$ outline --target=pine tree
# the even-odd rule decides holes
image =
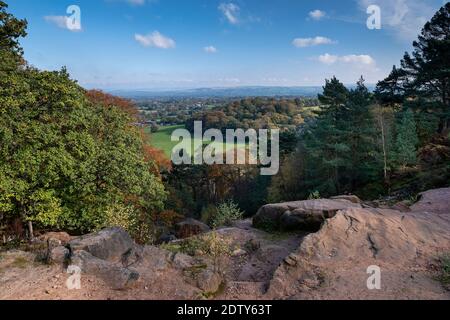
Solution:
[[[364,83],[364,79],[361,77],[355,89],[351,90],[346,109],[347,115],[344,122],[345,128],[343,128],[346,135],[345,142],[349,147],[350,151],[347,155],[346,172],[345,176],[348,190],[354,191],[360,186],[364,185],[377,179],[380,175],[382,166],[379,147],[376,139],[377,135],[377,131],[375,125],[375,121],[371,112],[372,95],[368,90]]]
[[[403,112],[401,120],[398,126],[397,133],[395,148],[395,158],[396,162],[399,166],[404,167],[410,165],[415,165],[417,162],[417,146],[419,142],[417,134],[416,125],[413,112],[411,109],[407,109],[407,110]]]

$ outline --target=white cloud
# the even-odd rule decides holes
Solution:
[[[334,64],[338,62],[352,64],[360,66],[375,67],[376,63],[374,59],[369,55],[353,55],[355,54],[342,56],[332,55],[327,53],[318,57],[318,61],[319,61],[324,64],[330,65]]]
[[[82,30],[79,28],[69,28],[69,26],[70,18],[66,16],[44,16],[44,20],[49,23],[54,25],[62,29],[65,29],[74,32],[78,32]]]
[[[240,7],[237,5],[233,3],[221,3],[218,8],[223,14],[230,24],[231,24],[235,25],[239,23],[239,17]]]
[[[358,3],[361,9],[365,14],[369,5],[378,5],[381,10],[382,28],[385,28],[392,32],[400,39],[408,41],[408,42],[416,39],[425,23],[431,18],[438,9],[438,7],[433,7],[429,1],[417,0],[357,0]]]
[[[319,45],[332,44],[336,43],[336,42],[328,38],[320,36],[317,36],[313,38],[297,38],[293,40],[292,44],[296,47],[304,47],[315,46]]]
[[[326,16],[326,13],[323,11],[316,9],[318,10],[316,10],[309,12],[310,19],[311,18],[315,20],[320,20]]]
[[[218,51],[216,47],[212,46],[207,46],[203,48],[206,53],[216,53]]]
[[[146,35],[135,34],[135,40],[145,47],[154,47],[164,49],[176,48],[176,43],[174,40],[163,35],[159,32],[158,31],[154,31],[153,33]]]
[[[327,53],[323,55],[320,55],[318,58],[318,59],[321,63],[328,64],[333,64],[338,61],[338,59],[339,57],[335,55],[331,55]]]

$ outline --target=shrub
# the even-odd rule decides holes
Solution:
[[[215,216],[217,215],[217,207],[211,204],[202,209],[201,214],[201,220],[203,223],[210,224]]]
[[[156,232],[153,221],[149,216],[142,213],[131,205],[125,205],[120,203],[116,203],[108,207],[105,213],[104,222],[98,229],[110,227],[120,227],[126,230],[135,241],[141,244],[148,244],[153,243],[156,238]]]
[[[440,282],[445,286],[450,286],[450,254],[449,254],[442,256],[440,260],[441,268],[441,273],[439,277]]]
[[[243,219],[243,212],[239,208],[237,204],[232,201],[228,201],[221,204],[217,207],[217,212],[213,218],[212,217],[211,225],[213,228],[217,228],[221,226],[229,226],[235,221]]]
[[[316,200],[321,199],[321,197],[320,192],[316,190],[316,191],[311,192],[308,198],[308,200]]]

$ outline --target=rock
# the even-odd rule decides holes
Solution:
[[[170,259],[171,253],[165,250],[152,246],[145,246],[142,253],[142,259],[141,263],[145,265],[147,269],[158,271],[163,271],[167,269],[170,265]]]
[[[70,241],[68,245],[71,252],[74,252],[82,250],[90,253],[91,255],[100,259],[115,263],[122,262],[124,266],[129,265],[139,258],[139,249],[135,244],[127,232],[123,228],[115,227],[102,230],[96,233],[86,235],[74,240]]]
[[[245,250],[239,249],[237,249],[233,251],[232,254],[233,257],[241,257],[247,255],[247,252]]]
[[[419,195],[420,200],[415,204],[411,206],[411,210],[417,212],[430,212],[438,214],[450,214],[450,188],[443,188],[441,189],[437,189],[431,190],[424,192]]]
[[[195,265],[195,261],[194,258],[188,255],[180,253],[178,253],[173,257],[173,261],[172,262],[175,268],[182,270],[190,268]]]
[[[201,222],[190,218],[177,224],[176,225],[177,234],[176,234],[178,238],[183,239],[211,231],[211,229],[205,224]]]
[[[348,208],[340,211],[333,217],[324,222],[320,230],[316,233],[306,236],[299,248],[288,256],[275,272],[270,284],[267,296],[268,299],[291,298],[300,299],[307,297],[305,290],[319,290],[323,283],[327,282],[326,294],[339,291],[341,297],[358,297],[354,294],[366,283],[368,266],[377,265],[382,269],[385,281],[395,281],[391,287],[406,285],[410,273],[398,270],[408,270],[419,263],[424,263],[436,257],[439,252],[448,252],[450,248],[450,212],[445,216],[437,214],[420,212],[403,213],[396,210],[376,209]],[[382,294],[389,294],[385,290]]]
[[[166,233],[162,235],[161,236],[158,240],[158,244],[163,244],[171,242],[177,240],[177,237],[175,235],[168,233]]]
[[[361,204],[362,202],[360,198],[358,196],[354,195],[339,195],[341,196],[337,196],[330,198],[333,200],[344,200],[349,201],[356,204]]]
[[[58,246],[54,248],[49,252],[48,261],[50,263],[63,264],[68,260],[70,256],[70,252],[66,247],[62,246]]]
[[[406,201],[402,201],[397,203],[392,207],[392,209],[397,210],[401,212],[410,212],[411,210]]]
[[[138,272],[131,268],[125,268],[120,265],[104,260],[100,259],[85,251],[81,250],[74,253],[71,259],[71,265],[77,266],[81,269],[82,273],[93,275],[100,278],[114,290],[121,290],[129,288],[137,282],[140,276]]]
[[[72,238],[68,233],[64,232],[49,232],[44,234],[37,238],[41,241],[47,242],[50,240],[54,242],[58,242],[60,246],[61,245],[65,245],[72,240]]]
[[[211,270],[205,270],[198,275],[197,282],[197,286],[202,290],[207,293],[215,293],[219,291],[220,287],[223,282],[223,279],[221,275]]]
[[[325,220],[334,216],[340,210],[351,208],[361,208],[360,203],[354,203],[345,199],[334,200],[322,199],[317,200],[312,200],[292,202],[277,204],[270,204],[262,207],[258,212],[253,219],[253,225],[258,228],[269,229],[296,230],[313,231],[317,231]]]

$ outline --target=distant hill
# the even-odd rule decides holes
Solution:
[[[169,90],[118,90],[110,91],[112,94],[128,98],[138,99],[171,97],[176,98],[221,98],[244,97],[286,97],[301,96],[308,97],[315,96],[322,91],[322,88],[318,86],[316,87],[312,86],[310,87],[244,87],[222,88],[199,88],[191,89]]]
[[[249,87],[216,88],[200,88],[188,89],[166,90],[113,90],[109,92],[115,95],[138,100],[152,98],[223,98],[246,97],[313,97],[322,92],[322,86],[284,87],[247,86]],[[368,85],[369,90],[373,90],[374,86]]]

